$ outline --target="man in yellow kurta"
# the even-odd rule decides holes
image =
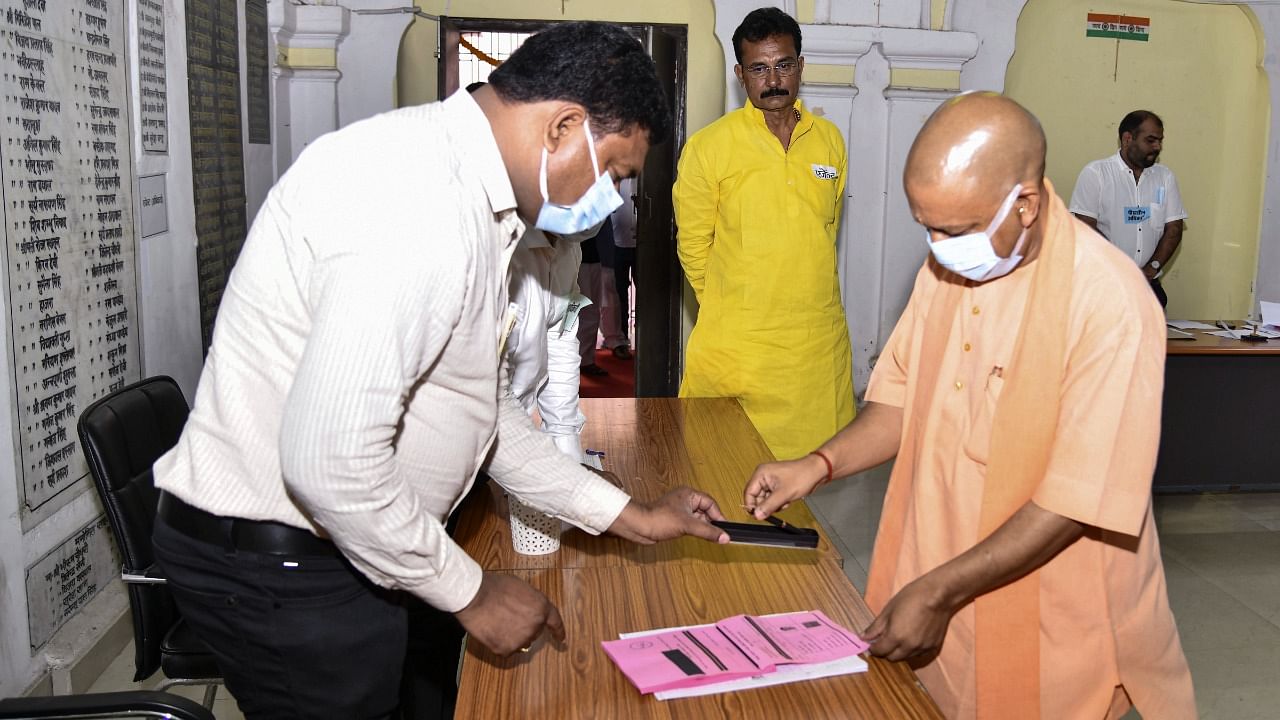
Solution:
[[[735,32],[736,73],[750,99],[744,108],[727,114],[694,135],[684,147],[673,192],[680,260],[699,303],[699,315],[688,344],[680,397],[736,396],[776,457],[786,459],[803,454],[854,418],[855,407],[851,377],[851,351],[836,265],[836,241],[846,180],[847,158],[841,133],[833,124],[808,112],[797,98],[803,67],[800,30],[794,19],[773,7],[752,11]]]
[[[931,256],[918,275],[911,299],[872,375],[867,407],[856,421],[803,460],[760,466],[746,488],[746,501],[760,518],[825,482],[897,457],[885,502],[867,589],[867,603],[879,616],[864,632],[873,653],[895,660],[909,659],[947,718],[1118,718],[1135,704],[1144,717],[1194,718],[1196,710],[1191,680],[1169,604],[1149,496],[1159,434],[1165,340],[1162,313],[1131,260],[1070,214],[1043,174],[1046,144],[1037,120],[1015,103],[995,94],[977,94],[950,100],[927,121],[908,156],[904,182],[913,216],[926,229]]]

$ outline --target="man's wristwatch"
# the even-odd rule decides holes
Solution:
[[[1153,259],[1149,261],[1149,265],[1155,270],[1159,270],[1161,267],[1161,263],[1157,260]]]

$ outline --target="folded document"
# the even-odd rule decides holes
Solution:
[[[857,656],[869,647],[858,636],[830,620],[820,610],[761,616],[737,615],[713,624],[626,634],[621,639],[601,643],[610,657],[642,693],[657,693],[660,699],[706,694],[866,670],[866,664]]]

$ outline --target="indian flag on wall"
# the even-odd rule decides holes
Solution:
[[[1111,38],[1146,42],[1149,38],[1150,18],[1110,14],[1094,13],[1087,13],[1086,37]]]

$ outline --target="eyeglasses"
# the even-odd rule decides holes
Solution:
[[[773,66],[764,63],[754,64],[744,68],[744,72],[754,79],[763,79],[769,74],[770,70],[776,71],[780,77],[789,77],[795,73],[799,66],[799,62],[792,60],[785,60]]]

